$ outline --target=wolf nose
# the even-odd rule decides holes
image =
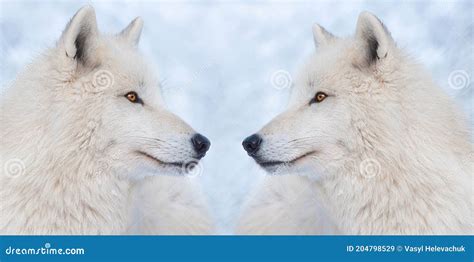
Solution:
[[[210,147],[210,141],[204,136],[200,134],[195,134],[191,139],[192,144],[197,154],[197,156],[199,159],[205,156],[206,153]]]
[[[245,139],[242,143],[242,144],[244,148],[248,153],[250,155],[252,155],[256,153],[260,148],[260,146],[262,142],[262,138],[257,134],[253,134]]]

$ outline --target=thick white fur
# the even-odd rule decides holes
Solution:
[[[243,214],[236,231],[243,234],[318,233],[327,233],[327,227],[316,218],[308,219],[308,215],[329,217],[335,227],[333,232],[345,234],[473,234],[473,170],[472,147],[466,122],[451,99],[437,87],[419,65],[397,48],[388,31],[374,15],[365,12],[360,15],[355,37],[344,39],[317,39],[331,36],[316,28],[315,36],[318,50],[296,79],[289,108],[259,131],[263,141],[257,156],[262,161],[288,161],[288,163],[270,171],[294,174],[287,177],[279,176],[272,179],[282,179],[286,185],[274,187],[271,182],[259,190],[273,192],[260,194],[251,200]],[[320,103],[308,103],[317,92],[324,92],[330,96]],[[300,202],[288,201],[285,194],[292,194]],[[313,190],[300,190],[306,182]],[[310,154],[294,163],[292,160],[307,153]],[[307,176],[313,182],[303,181],[299,175]],[[370,44],[375,39],[379,45]]]
[[[306,177],[297,175],[293,176],[286,175],[284,176],[267,176],[263,180],[243,208],[245,212],[238,222],[236,229],[237,234],[273,235],[271,234],[282,235],[327,234],[335,234],[339,232],[336,227],[324,211],[324,208],[318,200],[318,193],[315,189],[314,185],[314,181]]]
[[[185,235],[194,235],[211,234],[215,233],[213,223],[207,211],[206,201],[205,201],[195,178],[186,178],[175,176],[161,176],[157,177],[148,177],[138,183],[135,187],[132,199],[132,222],[129,226],[128,233],[133,234]]]
[[[180,167],[159,164],[136,151],[143,151],[165,162],[185,162],[194,158],[190,137],[196,132],[180,119],[165,109],[159,93],[159,85],[136,49],[143,22],[139,17],[118,35],[101,35],[97,29],[94,10],[90,7],[83,7],[72,19],[55,47],[50,49],[28,67],[7,90],[1,101],[0,134],[2,138],[0,150],[1,162],[0,185],[0,234],[121,234],[127,232],[153,234],[159,233],[174,234],[202,234],[211,232],[212,227],[198,192],[188,178],[157,176],[142,180],[146,176],[155,174],[183,173]],[[144,102],[144,106],[132,103],[123,96],[130,91],[136,91]],[[137,217],[137,208],[147,208],[138,212],[144,217]],[[140,228],[140,221],[147,219],[144,227]]]

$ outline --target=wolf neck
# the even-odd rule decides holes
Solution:
[[[3,189],[4,201],[2,214],[9,214],[3,218],[9,220],[5,226],[7,230],[16,231],[12,233],[47,234],[119,234],[125,231],[128,208],[128,201],[129,183],[116,177],[109,168],[93,160],[78,156],[67,159],[44,159],[40,161],[52,162],[50,166],[46,167],[37,163],[25,163],[25,166],[31,165],[29,172],[8,181],[8,186]],[[54,217],[54,220],[43,219],[46,217]],[[47,221],[57,221],[51,224]]]
[[[444,152],[426,152],[427,148],[422,146],[414,146],[417,152],[408,152],[407,147],[398,152],[384,152],[366,150],[364,154],[358,155],[333,171],[331,175],[317,183],[324,201],[328,203],[328,208],[335,218],[340,223],[339,227],[342,232],[350,234],[435,234],[433,233],[456,234],[465,233],[472,229],[472,223],[469,218],[472,211],[472,206],[469,202],[472,189],[470,189],[469,166],[457,157],[455,152],[449,152],[447,148],[443,148]],[[467,153],[466,148],[459,147],[455,150]]]

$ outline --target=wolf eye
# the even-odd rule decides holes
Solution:
[[[126,93],[125,96],[130,102],[134,103],[138,103],[143,104],[143,102],[139,97],[137,93],[133,91]]]
[[[323,101],[323,100],[327,98],[328,95],[326,93],[322,92],[317,92],[313,99],[310,102],[310,104],[315,103],[319,103]]]

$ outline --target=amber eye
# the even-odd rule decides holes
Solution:
[[[137,93],[133,91],[129,92],[124,96],[131,102],[134,103],[139,103],[143,104]]]
[[[323,101],[327,96],[328,95],[322,92],[317,92],[314,98],[314,102],[319,103]]]

